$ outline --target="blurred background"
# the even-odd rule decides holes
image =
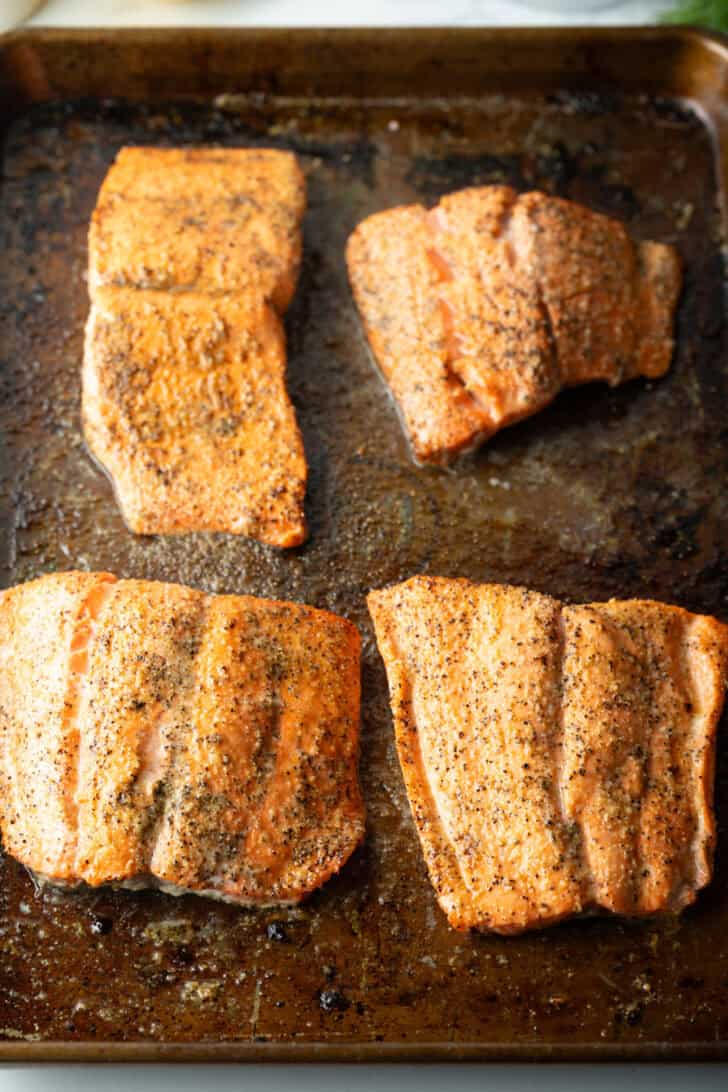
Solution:
[[[336,25],[544,25],[591,24],[610,25],[643,24],[666,20],[701,24],[728,31],[728,0],[453,0],[445,7],[440,0],[351,0],[345,5],[326,0],[308,0],[304,5],[298,0],[44,0],[0,0],[0,30],[27,20],[29,25],[66,26],[265,25],[269,26]]]

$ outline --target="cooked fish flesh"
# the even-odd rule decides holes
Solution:
[[[281,318],[294,292],[301,255],[301,220],[305,205],[305,182],[293,154],[273,150],[122,148],[101,189],[89,233],[89,285],[92,303],[85,336],[82,411],[87,446],[111,476],[122,511],[132,531],[151,535],[205,530],[243,533],[280,548],[298,545],[307,537],[303,507],[307,475],[303,444],[285,384],[286,350]]]
[[[269,302],[282,314],[292,302],[301,258],[301,222],[306,206],[305,180],[293,153],[269,149],[174,148],[128,147],[121,149],[100,190],[89,231],[89,281],[92,298],[97,287],[105,285],[209,294],[248,294]]]
[[[306,463],[293,411],[285,387],[285,341],[280,319],[260,298],[234,295],[213,296],[106,288],[97,290],[87,327],[83,371],[83,407],[86,440],[112,477],[128,525],[137,533],[158,534],[200,529],[241,533],[284,548],[302,542]]]
[[[108,573],[56,573],[0,593],[0,829],[5,850],[40,877],[61,884],[155,886],[254,905],[298,902],[339,870],[363,838],[364,812],[357,776],[360,688],[358,631],[346,620],[307,606],[236,596],[215,596],[174,584],[117,579]]]
[[[534,192],[519,196],[508,186],[473,187],[445,196],[433,211],[417,205],[394,208],[372,215],[358,226],[348,241],[347,260],[352,289],[372,351],[399,406],[417,460],[443,463],[485,441],[501,428],[540,411],[563,387],[598,380],[614,385],[638,376],[659,377],[668,370],[673,350],[672,324],[681,284],[680,262],[673,248],[653,242],[634,243],[620,223],[568,201]]]
[[[728,625],[657,602],[633,600],[570,606],[527,589],[421,576],[368,596],[378,643],[387,670],[399,757],[406,787],[433,886],[452,926],[512,933],[548,925],[574,914],[602,908],[625,916],[682,910],[710,880],[715,831],[712,804],[716,729],[723,704],[728,663]]]

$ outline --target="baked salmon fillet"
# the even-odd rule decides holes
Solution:
[[[82,406],[86,443],[111,476],[126,523],[138,534],[171,533],[197,529],[241,533],[278,547],[296,546],[304,539],[303,508],[307,470],[302,444],[285,385],[285,340],[280,318],[262,299],[240,295],[213,296],[108,288],[98,289],[86,329]]]
[[[305,180],[293,153],[269,149],[247,149],[126,147],[120,150],[101,187],[89,230],[89,284],[92,296],[99,285],[217,294],[230,292],[251,294],[270,302],[280,314],[286,310],[294,294],[301,257],[301,222],[306,206]]]
[[[552,924],[571,915],[601,909],[628,916],[681,911],[710,880],[715,833],[712,803],[716,730],[723,705],[728,661],[728,625],[657,602],[635,600],[567,606],[550,597],[517,587],[473,584],[464,580],[418,577],[369,596],[369,606],[388,676],[398,752],[407,792],[432,883],[451,925],[509,934]]]
[[[174,584],[118,579],[109,574],[69,572],[50,575],[0,593],[0,827],[4,849],[39,877],[55,883],[160,887],[175,894],[190,892],[246,905],[297,903],[338,871],[364,837],[364,811],[357,775],[359,723],[359,636],[354,626],[341,618],[303,605],[236,596],[214,596]]]
[[[658,377],[668,370],[673,350],[673,317],[681,287],[680,262],[673,248],[657,243],[632,241],[620,223],[568,201],[534,192],[520,196],[508,186],[473,187],[448,195],[431,211],[420,205],[398,207],[375,214],[358,225],[347,244],[347,262],[352,289],[371,349],[400,409],[417,461],[443,463],[485,441],[500,429],[539,411],[564,387],[599,380],[615,385],[637,376]]]
[[[304,505],[307,471],[302,440],[285,384],[286,353],[281,318],[295,290],[301,254],[301,220],[305,206],[305,184],[294,155],[274,150],[124,148],[102,184],[89,235],[89,287],[92,304],[86,330],[83,372],[82,418],[88,448],[111,477],[123,515],[133,532],[151,534],[216,531],[246,534],[276,547],[292,547],[306,540]]]

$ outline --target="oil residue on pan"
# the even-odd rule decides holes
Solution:
[[[453,933],[435,904],[409,815],[394,751],[384,676],[363,602],[367,590],[421,571],[526,584],[572,601],[645,594],[725,617],[728,607],[726,499],[720,478],[726,466],[724,296],[711,140],[698,116],[672,103],[593,96],[493,97],[455,107],[443,102],[401,101],[394,107],[231,98],[209,107],[130,106],[110,101],[39,106],[15,122],[7,133],[0,219],[5,252],[2,274],[2,494],[12,501],[3,521],[3,583],[13,584],[54,568],[107,569],[124,576],[175,580],[208,589],[303,600],[348,616],[364,633],[363,783],[369,810],[368,840],[342,874],[299,909],[255,912],[156,893],[35,891],[23,871],[6,859],[0,885],[0,1037],[16,1040],[373,1044],[474,1044],[537,1046],[716,1042],[728,1038],[728,766],[723,746],[717,786],[721,839],[714,883],[682,920],[634,923],[593,918],[515,939]],[[125,529],[108,482],[85,453],[79,428],[79,369],[86,312],[85,233],[100,181],[119,146],[132,143],[262,144],[294,149],[307,171],[310,199],[301,285],[287,319],[290,383],[312,470],[308,502],[310,543],[285,554],[230,535],[137,539]],[[635,236],[675,243],[686,262],[675,365],[665,381],[611,390],[597,386],[564,394],[543,414],[506,432],[450,471],[416,468],[363,338],[349,295],[343,257],[348,232],[368,213],[399,202],[428,200],[463,185],[503,181],[558,193],[624,219]]]

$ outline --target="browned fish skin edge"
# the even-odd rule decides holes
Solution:
[[[395,721],[395,732],[399,759],[416,829],[420,840],[432,884],[443,908],[451,905],[451,893],[459,882],[465,891],[465,884],[456,855],[453,851],[441,820],[427,777],[411,700],[411,690],[406,674],[400,666],[402,658],[391,627],[386,618],[379,617],[375,622],[377,642],[390,653],[386,661],[389,676],[391,664],[390,684],[392,704],[399,711]],[[421,789],[417,805],[413,800],[414,793],[410,793],[410,786],[415,784],[415,772]],[[368,597],[370,609],[378,603],[377,592],[371,592]],[[434,852],[425,837],[428,832],[439,845]],[[465,930],[470,927],[466,924],[455,924],[456,929]],[[446,910],[449,918],[457,913],[460,919],[463,913]]]

